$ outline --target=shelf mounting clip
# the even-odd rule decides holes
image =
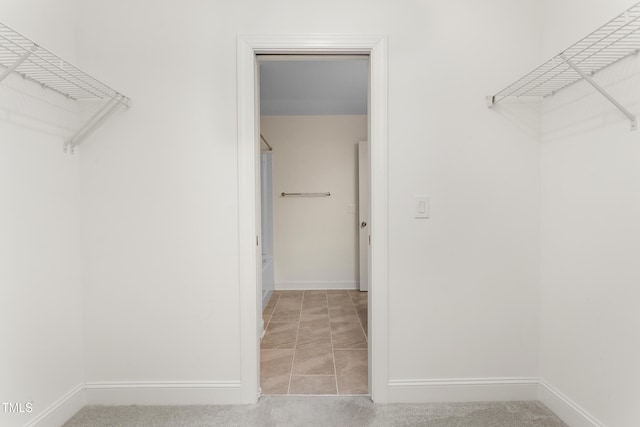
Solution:
[[[568,65],[607,99],[626,116],[630,120],[631,124],[631,130],[637,130],[637,117],[634,115],[626,108],[620,103],[591,77],[590,75],[586,73],[582,70],[574,63],[563,53],[559,55],[567,65]]]

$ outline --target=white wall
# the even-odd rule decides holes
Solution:
[[[358,269],[358,218],[355,212],[348,213],[348,204],[358,204],[357,153],[358,141],[367,139],[367,116],[261,116],[261,131],[273,147],[275,276],[276,288],[335,287],[348,287],[357,288],[359,274]],[[332,196],[316,198],[281,197],[281,192],[330,192]]]
[[[105,80],[132,98],[132,107],[107,123],[94,138],[81,146],[83,262],[85,266],[86,328],[86,380],[92,391],[88,396],[90,402],[114,402],[121,383],[143,382],[151,394],[175,387],[175,382],[186,385],[171,395],[172,403],[201,403],[239,398],[239,338],[236,153],[235,66],[224,61],[235,60],[235,36],[220,29],[235,19],[211,2],[181,2],[123,1],[107,2],[81,2],[79,49],[84,65],[101,70]],[[222,390],[224,396],[197,401],[189,395],[191,386],[208,393],[206,383]],[[136,394],[125,396],[123,403],[141,402]]]
[[[567,417],[569,400],[605,425],[638,425],[638,315],[632,304],[638,299],[638,214],[640,209],[637,136],[615,110],[582,84],[559,93],[544,105],[541,156],[538,145],[538,111],[529,105],[514,104],[487,111],[481,97],[496,91],[633,3],[629,1],[488,1],[368,2],[365,20],[363,4],[335,0],[312,4],[286,1],[191,2],[113,1],[56,2],[12,0],[0,4],[2,20],[84,67],[133,98],[133,108],[109,122],[73,157],[60,154],[61,134],[71,123],[67,113],[57,105],[44,105],[24,95],[21,81],[1,85],[0,194],[4,208],[0,213],[3,342],[0,363],[5,367],[0,382],[0,400],[33,401],[34,413],[23,416],[0,415],[2,425],[19,425],[37,416],[83,381],[80,265],[84,265],[86,376],[95,401],[132,403],[142,400],[134,382],[143,382],[147,401],[196,402],[200,395],[154,394],[148,390],[208,384],[238,401],[239,363],[238,299],[235,44],[237,34],[282,33],[361,33],[389,35],[389,142],[390,250],[389,299],[390,381],[420,385],[436,379],[540,377],[568,401],[544,395],[547,403]],[[638,58],[598,76],[633,111],[638,111]],[[432,214],[428,220],[413,220],[413,195],[430,194]],[[45,124],[38,114],[46,109],[55,120]],[[81,257],[76,244],[78,224],[83,236]],[[222,393],[208,400],[223,401]]]
[[[539,62],[539,11],[537,2],[436,2],[422,3],[422,7],[394,16],[390,37],[389,210],[390,216],[389,331],[391,380],[428,380],[416,385],[428,384],[433,379],[519,378],[537,377],[538,243],[539,170],[537,137],[538,115],[536,110],[520,108],[513,114],[487,109],[481,99],[502,87]],[[431,217],[427,220],[414,218],[415,195],[430,195]],[[400,392],[398,398],[407,398],[414,390]],[[443,398],[436,385],[433,399]],[[449,398],[460,397],[454,392]]]
[[[20,403],[23,414],[7,413],[4,405],[0,406],[0,426],[21,426],[47,415],[50,425],[59,425],[82,406],[82,396],[78,387],[83,383],[83,332],[81,274],[79,263],[78,210],[79,157],[63,154],[63,138],[76,126],[76,114],[73,102],[12,75],[0,84],[0,335],[0,403]],[[75,58],[76,1],[2,1],[0,8],[1,21],[72,62]],[[65,398],[69,398],[60,408],[55,406]],[[27,412],[26,403],[32,404],[32,412]]]
[[[591,425],[566,406],[569,400],[595,421],[607,426],[640,426],[640,313],[637,308],[640,297],[640,271],[638,264],[640,253],[640,149],[638,132],[631,132],[626,117],[588,85],[582,82],[560,92],[545,102],[542,125],[541,306],[541,378],[567,400],[545,392],[540,397],[572,425]],[[632,5],[635,1],[584,2],[583,1],[547,2],[548,23],[545,27],[545,49],[551,56]],[[596,79],[633,113],[640,113],[640,59],[636,57],[624,61],[596,75]]]
[[[141,382],[240,381],[239,351],[236,90],[236,38],[238,34],[354,33],[389,35],[389,193],[390,237],[389,305],[390,374],[392,380],[414,379],[536,377],[538,372],[538,247],[539,175],[536,115],[510,117],[487,110],[483,98],[540,61],[539,2],[532,0],[393,2],[384,1],[356,2],[237,1],[233,2],[124,0],[108,2],[89,0],[80,3],[79,40],[81,64],[100,70],[104,79],[134,99],[131,109],[110,122],[82,147],[81,164],[84,248],[82,262],[86,267],[87,381],[91,384]],[[416,194],[431,195],[432,219],[414,220],[413,205]]]

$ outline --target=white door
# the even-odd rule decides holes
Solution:
[[[370,239],[370,229],[369,220],[370,210],[369,147],[368,141],[359,141],[359,159],[358,163],[359,185],[359,213],[358,217],[359,237],[359,266],[360,282],[359,280],[360,291],[369,291]]]
[[[262,257],[261,261],[262,275],[262,301],[261,310],[264,310],[274,290],[273,240],[273,197],[272,174],[272,152],[263,152],[261,155],[262,160],[261,167],[261,237]]]
[[[255,205],[255,243],[256,279],[256,307],[255,305],[257,323],[256,327],[257,331],[257,347],[259,353],[260,343],[265,331],[262,310],[262,297],[263,293],[262,278],[263,253],[262,246],[262,184],[261,150],[260,127],[260,106],[258,102],[254,112],[254,121],[257,125],[257,133],[254,133],[254,179],[255,197],[254,201]],[[260,83],[259,72],[260,68],[258,62],[254,60],[254,68],[256,77],[255,86],[255,93],[260,94]],[[258,360],[258,379],[259,377],[259,358]]]
[[[255,239],[256,279],[256,299],[257,337],[259,343],[264,333],[264,323],[262,315],[262,237],[261,218],[263,217],[261,212],[262,208],[261,201],[262,197],[261,190],[261,154],[258,144],[255,157],[255,200],[255,230],[256,234]]]

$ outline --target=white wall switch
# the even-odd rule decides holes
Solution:
[[[347,206],[347,213],[350,214],[355,214],[356,212],[356,204],[354,203],[349,203]]]
[[[429,218],[429,196],[415,196],[415,218]]]

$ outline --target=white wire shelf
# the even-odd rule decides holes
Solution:
[[[590,77],[594,74],[615,63],[631,55],[637,55],[640,51],[640,3],[638,3],[532,71],[492,96],[487,97],[489,108],[510,97],[544,97],[553,95],[558,91],[583,79],[587,80],[592,85],[627,116],[632,121],[632,129],[636,128],[636,118],[612,97]]]
[[[4,24],[0,23],[0,82],[13,73],[24,79],[35,83],[46,89],[51,90],[72,100],[86,100],[105,101],[103,108],[65,142],[65,149],[74,147],[99,124],[119,106],[129,107],[130,99],[121,93],[115,90],[96,78],[83,71]]]

